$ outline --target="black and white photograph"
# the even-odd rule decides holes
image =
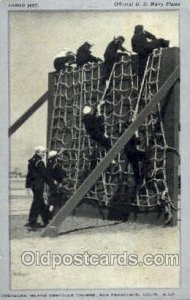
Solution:
[[[9,116],[8,133],[9,157],[8,172],[9,290],[31,297],[32,292],[37,293],[36,297],[50,297],[53,289],[56,298],[91,299],[122,299],[146,297],[150,299],[176,299],[174,290],[181,287],[181,215],[183,180],[182,172],[181,137],[183,133],[181,126],[181,85],[180,80],[181,66],[180,15],[179,6],[175,9],[154,9],[158,2],[152,2],[153,9],[121,9],[122,2],[115,1],[115,10],[71,9],[56,10],[38,9],[38,2],[34,3],[20,2],[20,7],[10,1],[8,19],[8,82]],[[136,2],[127,2],[134,7]],[[31,9],[27,9],[26,5],[31,5]]]

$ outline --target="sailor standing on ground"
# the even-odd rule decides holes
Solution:
[[[161,38],[158,39],[152,34],[147,31],[145,31],[143,25],[137,25],[134,30],[134,34],[131,40],[132,48],[132,50],[138,54],[139,64],[139,68],[138,72],[140,80],[141,81],[143,77],[148,57],[153,51],[154,49],[162,47],[163,48],[169,47],[169,41]]]
[[[65,173],[62,167],[60,156],[61,152],[58,153],[56,150],[52,150],[48,153],[47,170],[49,175],[54,181],[57,185],[56,189],[51,189],[51,187],[50,186],[49,195],[49,199],[50,211],[54,214],[64,205],[67,200],[67,198],[65,194],[63,184],[63,180],[65,176]]]
[[[45,182],[49,185],[52,190],[56,188],[56,184],[54,182],[48,175],[48,173],[43,160],[45,156],[46,151],[44,147],[43,146],[39,146],[35,148],[35,153],[31,159],[29,159],[28,164],[28,172],[26,178],[26,188],[30,188],[32,190],[33,194],[33,201],[30,210],[28,219],[28,223],[24,225],[30,230],[35,230],[35,229],[40,227],[44,227],[48,224],[50,217],[50,213],[49,213],[47,205],[45,204],[43,195],[44,193],[44,186]],[[41,216],[43,222],[43,226],[38,223],[37,223],[39,215],[40,216]]]
[[[123,47],[123,42],[124,44],[125,38],[122,36],[118,36],[111,41],[106,48],[104,55],[104,59],[105,59],[103,67],[103,77],[101,81],[103,85],[105,82],[105,81],[109,79],[113,67],[115,62],[119,62],[121,60],[122,56],[129,56],[127,49]]]
[[[65,49],[54,57],[54,67],[57,72],[58,72],[62,69],[63,69],[67,66],[71,65],[75,63],[76,57],[74,53],[68,49],[65,48]]]
[[[91,63],[97,63],[103,60],[100,60],[102,59],[96,57],[92,55],[91,50],[92,46],[94,45],[92,41],[87,41],[79,47],[76,53],[76,63],[78,67],[82,67],[84,64]]]

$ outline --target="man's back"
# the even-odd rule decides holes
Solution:
[[[144,32],[140,32],[142,33],[134,34],[131,40],[132,48],[133,51],[137,53],[143,52],[146,47],[148,42],[146,38],[146,34],[145,36]]]
[[[85,125],[86,130],[87,132],[91,137],[96,139],[96,137],[104,135],[104,131],[103,116],[99,116],[97,117],[95,113],[93,114],[89,114],[83,117],[83,122]]]
[[[52,158],[48,159],[47,165],[47,169],[50,177],[51,177],[57,181],[59,183],[61,183],[63,179],[65,174],[63,169],[61,165],[61,161],[60,163],[57,158]]]
[[[45,168],[45,166],[41,158],[41,157],[36,154],[30,159],[29,158],[28,165],[28,172],[26,178],[26,187],[29,188],[30,188],[35,184],[40,181],[43,185],[44,179],[40,171],[41,171],[41,169]]]
[[[125,51],[125,49],[122,45],[122,44],[118,42],[116,44],[116,41],[114,40],[110,42],[106,48],[104,55],[104,57],[106,61],[110,60],[115,59],[115,55],[116,55],[118,50]]]
[[[87,46],[89,45],[84,44],[78,48],[76,55],[76,60],[77,66],[82,66],[87,63],[90,62],[97,62],[98,60],[98,58],[94,57],[91,53],[91,51],[89,47]]]
[[[113,56],[114,53],[115,55],[116,51],[117,53],[118,47],[114,41],[112,41],[107,45],[104,55],[105,60],[109,60],[109,58]]]

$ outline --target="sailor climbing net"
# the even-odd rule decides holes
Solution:
[[[101,100],[105,87],[101,85],[102,71],[102,64],[89,64],[80,69],[68,67],[55,75],[54,90],[54,98],[52,120],[50,131],[50,139],[49,148],[56,149],[64,148],[62,165],[66,173],[65,182],[65,188],[69,196],[74,193],[86,177],[90,174],[92,170],[106,154],[105,150],[96,144],[86,133],[82,119],[82,110],[85,105],[89,105],[96,109],[97,105]],[[108,205],[114,199],[122,199],[132,205],[140,207],[150,208],[164,205],[168,207],[171,202],[169,198],[166,180],[166,143],[163,125],[161,120],[160,109],[159,107],[153,112],[149,116],[139,129],[138,133],[140,137],[141,143],[139,147],[148,153],[144,168],[145,169],[143,183],[140,189],[136,190],[135,194],[130,192],[133,190],[133,171],[131,166],[127,161],[126,157],[123,151],[116,158],[117,163],[109,166],[86,196],[87,199],[95,200],[102,204]],[[144,81],[144,86],[140,103],[138,105],[138,95],[139,91],[138,82],[138,77],[133,67],[131,59],[123,58],[120,62],[116,64],[111,81],[106,93],[105,102],[103,108],[103,113],[105,121],[105,130],[107,135],[111,140],[112,146],[122,134],[129,124],[136,109],[140,112],[158,90],[158,84],[161,56],[161,50],[156,50],[150,59],[148,64]]]

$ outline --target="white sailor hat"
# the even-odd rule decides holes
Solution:
[[[72,53],[72,51],[68,48],[64,48],[61,52],[56,55],[55,54],[54,60],[55,58],[64,57],[68,55],[68,53]]]
[[[92,110],[93,109],[89,106],[85,106],[83,109],[83,114],[89,114]]]
[[[87,44],[92,47],[94,44],[95,43],[91,40],[87,40],[86,43]]]
[[[44,152],[46,152],[46,148],[44,146],[38,145],[40,146],[35,147],[35,153]]]
[[[48,154],[48,158],[50,158],[56,156],[58,152],[55,150],[51,150]]]

